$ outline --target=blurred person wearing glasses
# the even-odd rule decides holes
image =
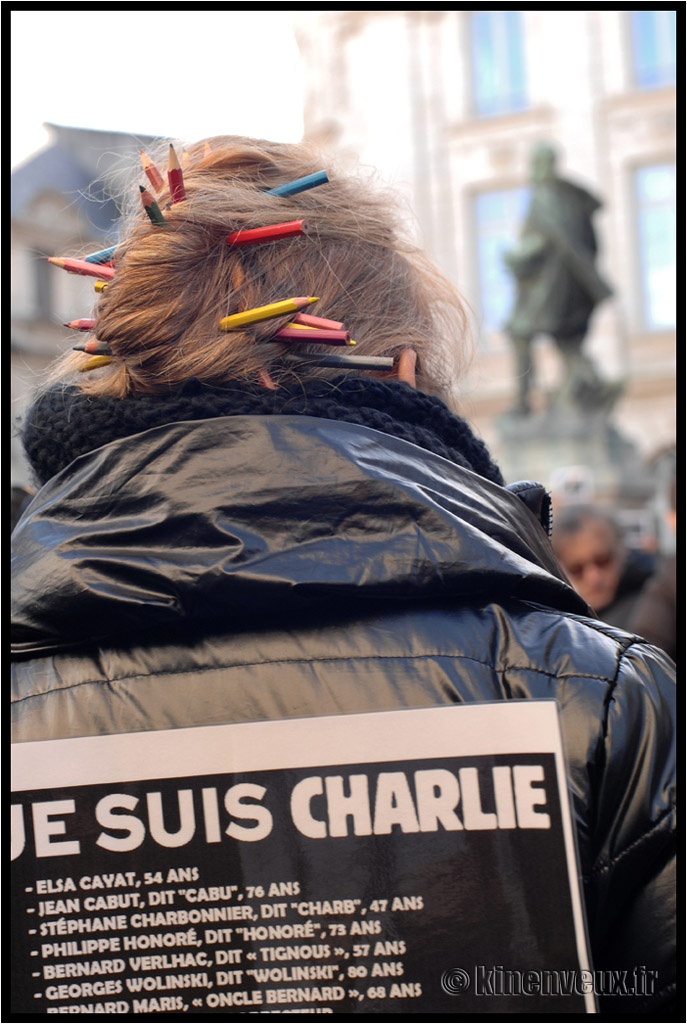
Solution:
[[[642,588],[654,569],[654,558],[647,553],[626,546],[621,528],[610,512],[591,505],[572,505],[560,509],[554,517],[552,543],[559,561],[575,589],[594,611],[599,619],[617,627],[628,629],[636,601]]]

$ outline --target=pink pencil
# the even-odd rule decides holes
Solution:
[[[95,319],[89,318],[79,318],[64,324],[64,326],[73,329],[83,331],[89,331],[93,330],[95,323]]]
[[[289,340],[307,344],[318,344],[322,343],[347,346],[356,344],[350,338],[349,332],[340,330],[324,330],[301,328],[283,327],[273,335],[273,340]]]
[[[309,327],[334,330],[341,330],[343,327],[343,322],[331,320],[304,313],[299,313],[291,319],[294,322]]]
[[[71,273],[96,277],[101,279],[112,280],[115,275],[115,269],[104,265],[75,259],[53,257],[49,257],[47,261]]]

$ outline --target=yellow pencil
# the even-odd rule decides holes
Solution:
[[[101,280],[97,280],[94,285],[95,292],[103,292],[107,287],[107,282]]]
[[[112,361],[111,357],[106,355],[93,355],[83,365],[79,367],[79,372],[86,372],[96,368],[110,364]]]
[[[220,322],[220,330],[227,331],[241,327],[247,324],[280,316],[300,310],[317,301],[319,297],[302,296],[283,300],[254,308],[222,318]]]

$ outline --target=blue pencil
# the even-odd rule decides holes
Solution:
[[[110,247],[96,252],[95,252],[83,257],[85,261],[99,264],[111,261],[113,258],[115,250],[118,246],[114,245]]]
[[[323,170],[291,181],[271,189],[267,190],[267,194],[279,196],[290,196],[325,183],[329,181],[327,173]]]

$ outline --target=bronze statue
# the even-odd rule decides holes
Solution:
[[[505,327],[515,349],[518,394],[514,412],[524,415],[531,413],[530,395],[532,378],[531,343],[538,334],[546,334],[554,340],[564,360],[565,378],[555,400],[556,404],[584,411],[610,407],[618,392],[617,386],[603,381],[581,349],[595,305],[612,295],[612,290],[595,269],[597,244],[591,216],[602,206],[598,199],[581,187],[556,176],[556,152],[549,144],[538,144],[531,153],[531,199],[517,246],[504,254],[504,260],[516,281],[516,302]]]

